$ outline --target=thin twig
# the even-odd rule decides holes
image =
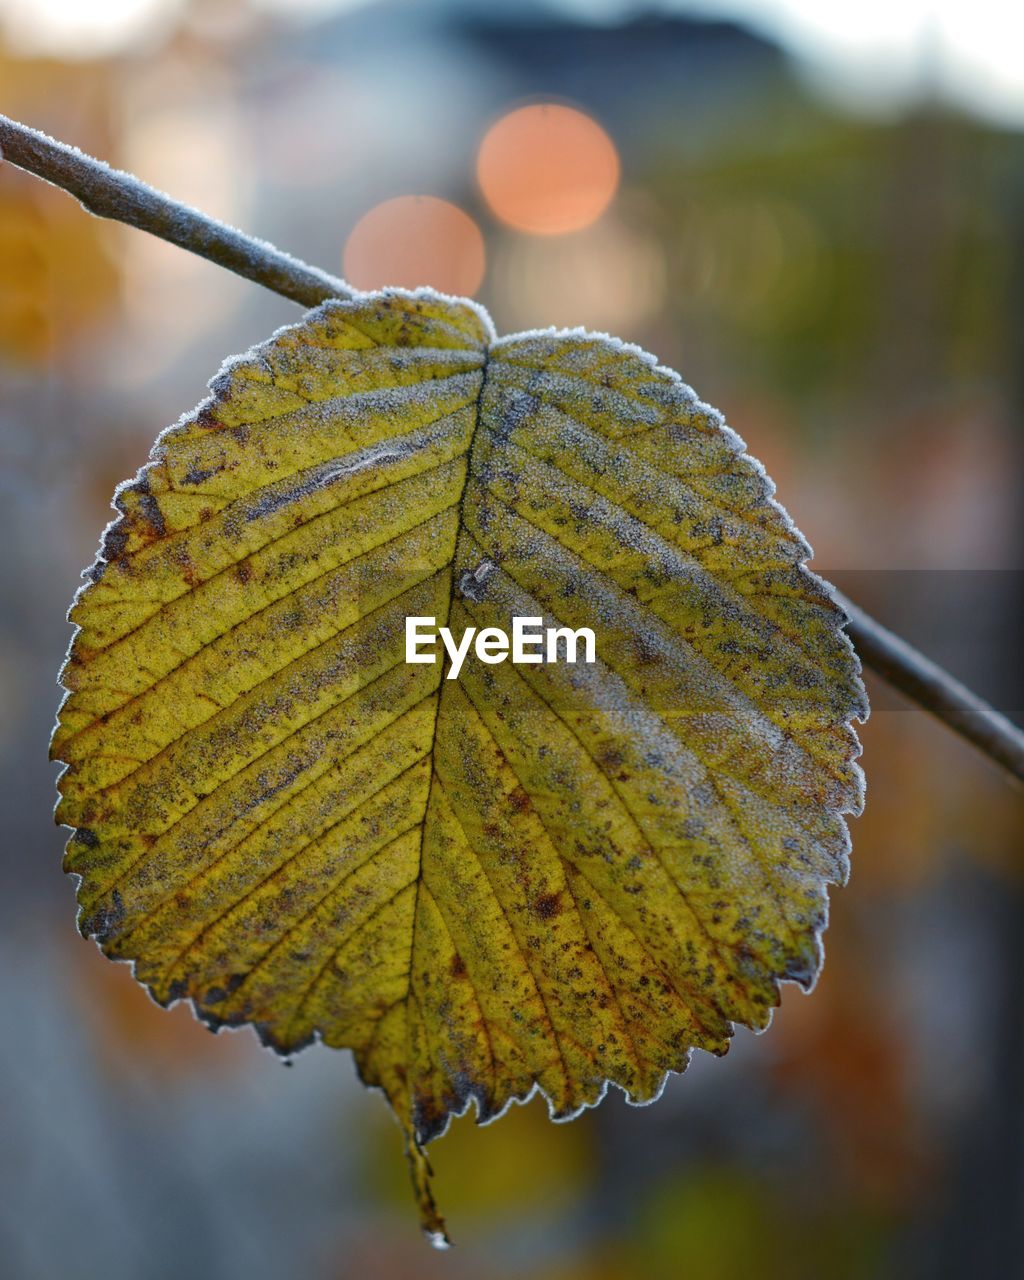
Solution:
[[[0,157],[71,193],[91,213],[136,227],[177,245],[264,286],[304,306],[314,306],[331,297],[352,297],[355,291],[344,282],[289,255],[266,242],[247,235],[175,200],[127,173],[120,171],[44,134],[0,115]]]
[[[976,747],[1018,779],[1024,781],[1024,733],[985,701],[901,638],[877,622],[841,593],[834,591],[837,601],[848,613],[850,620],[847,630],[863,663]]]
[[[134,178],[38,132],[0,115],[0,152],[4,159],[71,193],[92,213],[132,225],[208,259],[307,307],[331,297],[353,297],[355,291],[341,281],[261,241],[193,210]],[[837,599],[850,615],[849,633],[863,663],[1019,779],[1024,781],[1024,733],[948,673],[864,613],[859,607],[836,591]]]

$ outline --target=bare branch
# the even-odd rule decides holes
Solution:
[[[0,115],[0,154],[5,161],[30,172],[76,197],[89,212],[139,228],[239,274],[304,306],[313,306],[331,297],[352,297],[356,292],[343,282],[286,254],[270,244],[250,236],[182,204],[127,173],[118,170],[44,134]]]
[[[275,248],[180,203],[126,173],[117,170],[35,130],[0,115],[0,152],[4,159],[71,193],[92,213],[129,224],[208,259],[302,305],[313,306],[331,297],[352,297],[356,292],[342,281]],[[837,599],[850,615],[849,632],[863,663],[1019,779],[1024,781],[1024,733],[962,684],[837,592]]]
[[[1024,781],[1024,732],[943,669],[873,619],[841,593],[835,590],[835,597],[850,617],[848,631],[862,662],[916,703],[963,737],[1018,779]]]

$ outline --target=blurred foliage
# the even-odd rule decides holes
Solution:
[[[61,363],[75,344],[92,333],[93,327],[117,316],[119,271],[109,251],[109,228],[88,216],[61,192],[7,166],[0,184],[0,261],[3,265],[3,287],[0,293],[0,353],[13,362],[41,368]],[[111,135],[105,121],[111,88],[102,68],[89,65],[72,68],[58,62],[21,63],[0,49],[0,84],[3,88],[2,110],[15,118],[30,119],[58,134],[63,126],[80,139],[82,146],[104,153],[110,153]]]
[[[929,108],[894,124],[870,126],[808,114],[797,136],[775,131],[778,115],[769,108],[756,125],[680,170],[662,169],[652,186],[677,228],[666,227],[683,324],[693,324],[727,369],[741,368],[744,378],[786,387],[794,397],[814,396],[862,410],[866,401],[885,395],[890,412],[902,400],[956,380],[970,383],[1006,369],[1012,353],[1004,320],[1013,299],[1006,292],[1014,251],[1013,175],[1020,173],[1020,140]]]
[[[812,1278],[827,1275],[839,1280],[871,1274],[880,1261],[878,1226],[845,1209],[832,1208],[823,1220],[804,1215],[795,1218],[783,1187],[775,1187],[728,1168],[716,1169],[713,1164],[689,1178],[669,1179],[660,1187],[638,1223],[634,1254],[639,1274],[665,1280],[688,1271],[707,1280],[728,1280],[740,1276]]]
[[[511,1106],[499,1121],[481,1126],[466,1120],[454,1121],[444,1139],[431,1148],[429,1154],[435,1173],[434,1191],[440,1203],[459,1206],[461,1237],[482,1239],[490,1229],[515,1230],[524,1220],[555,1219],[570,1215],[593,1181],[595,1126],[586,1118],[570,1125],[552,1126],[545,1100],[535,1096],[529,1103]],[[408,1172],[394,1135],[394,1123],[374,1107],[361,1127],[361,1145],[368,1167],[367,1190],[400,1213],[408,1210]]]

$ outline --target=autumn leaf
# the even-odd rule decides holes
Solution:
[[[802,567],[810,551],[772,496],[773,486],[718,415],[648,355],[602,335],[544,332],[496,340],[486,314],[469,302],[394,291],[324,305],[220,372],[204,405],[159,437],[149,464],[115,496],[119,512],[70,614],[77,629],[61,679],[67,690],[51,752],[65,763],[57,818],[72,827],[65,867],[79,876],[80,928],[112,958],[127,960],[162,1005],[187,997],[210,1027],[252,1022],[265,1043],[288,1055],[317,1039],[353,1050],[361,1079],[384,1090],[404,1130],[423,1225],[443,1240],[422,1147],[472,1102],[485,1121],[539,1086],[558,1119],[598,1102],[611,1081],[637,1103],[657,1097],[667,1072],[684,1070],[693,1047],[724,1054],[735,1024],[765,1028],[784,979],[810,987],[820,966],[827,884],[846,878],[848,839],[842,814],[860,809],[862,785],[851,718],[867,714],[858,665],[827,587]],[[596,633],[596,662],[488,663],[471,651],[455,680],[450,663],[406,662],[406,618],[433,617],[457,636],[470,627],[510,630],[514,616]]]

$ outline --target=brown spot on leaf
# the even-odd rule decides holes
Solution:
[[[423,1092],[417,1091],[413,1105],[413,1125],[417,1139],[422,1145],[437,1136],[444,1128],[447,1118],[446,1113],[434,1098]]]
[[[103,557],[108,561],[112,561],[118,558],[126,545],[128,538],[128,530],[123,519],[115,522],[105,532],[101,549]]]
[[[512,809],[516,812],[523,813],[531,808],[531,803],[528,793],[521,787],[517,787],[509,794],[509,803]]]
[[[621,769],[624,761],[621,751],[614,747],[610,747],[601,754],[599,758],[601,764],[604,769],[611,772]]]
[[[194,563],[186,547],[178,547],[173,555],[180,568],[183,579],[189,587],[195,587],[201,580]]]
[[[196,413],[195,420],[197,425],[205,429],[214,430],[222,426],[221,422],[214,415],[211,407],[206,407],[201,409]]]
[[[559,892],[540,895],[533,903],[533,910],[540,919],[551,919],[560,912],[562,906]]]
[[[207,468],[203,468],[194,463],[183,475],[183,483],[192,486],[202,485],[206,481],[226,469],[223,462],[215,466]]]

